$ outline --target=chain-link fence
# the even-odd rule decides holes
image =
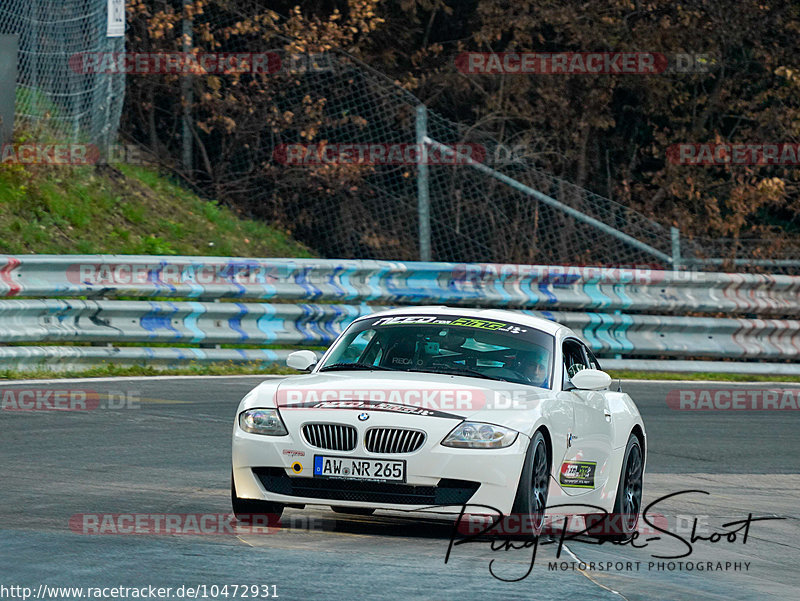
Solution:
[[[602,265],[607,264],[646,264],[667,266],[671,264],[672,244],[670,230],[630,209],[541,170],[523,156],[516,156],[486,133],[463,126],[429,113],[428,138],[452,148],[468,143],[477,146],[486,155],[481,169],[473,164],[437,167],[431,170],[431,212],[443,220],[446,215],[452,216],[449,225],[457,231],[461,240],[460,245],[441,245],[442,233],[438,231],[431,238],[435,257],[457,261],[452,254],[461,252],[465,244],[470,244],[470,260],[485,260],[521,263]]]
[[[279,70],[262,78],[237,76],[238,83],[228,91],[217,75],[213,86],[222,86],[230,102],[224,113],[235,125],[235,133],[223,136],[212,120],[202,104],[194,107],[194,170],[185,174],[202,188],[255,216],[277,221],[323,256],[404,260],[419,259],[418,166],[407,147],[416,147],[417,97],[344,52],[300,57],[276,48],[255,48],[278,57]],[[486,133],[450,122],[429,111],[428,136],[443,144],[472,146],[484,164],[573,208],[605,226],[605,231],[541,202],[465,164],[438,164],[431,158],[428,180],[432,260],[525,263],[666,264],[672,248],[669,230],[633,211],[538,170],[524,159],[508,162],[498,144]],[[176,78],[133,93],[157,98],[155,125],[139,118],[133,107],[125,112],[126,130],[147,146],[165,149],[164,156],[181,157],[180,116],[174,109],[180,83]],[[252,85],[262,93],[261,101],[247,112],[238,107],[241,99],[234,96]],[[659,250],[660,258],[607,233],[614,229]],[[383,159],[351,160],[344,156],[354,148],[369,153],[371,149],[386,150]],[[195,76],[195,96],[201,98],[209,80]],[[336,148],[337,158],[317,160],[326,149]],[[255,49],[228,45],[227,52]],[[391,159],[391,149],[399,149],[400,156]],[[292,161],[293,149],[304,155]],[[128,104],[138,104],[134,95]]]
[[[216,75],[214,85],[229,102],[223,115],[231,121],[227,134],[222,134],[208,111],[216,107],[194,106],[194,170],[186,174],[204,189],[255,216],[276,221],[323,256],[404,260],[420,259],[418,163],[402,149],[416,146],[418,98],[345,52],[301,57],[276,48],[255,48],[272,56],[276,71],[260,77],[237,75],[234,87]],[[754,241],[745,244],[714,240],[713,244],[681,238],[679,232],[622,205],[545,172],[523,156],[515,156],[485,132],[453,122],[427,110],[427,149],[435,151],[436,144],[477,149],[482,169],[466,163],[429,160],[427,182],[431,259],[440,261],[607,265],[687,266],[716,270],[729,267],[791,271],[800,266],[800,255],[795,248]],[[172,83],[162,82],[154,93],[163,107],[154,123],[131,120],[127,131],[138,132],[140,141],[167,149],[166,156],[181,157],[180,120],[174,109],[180,83],[176,77]],[[210,82],[202,76],[194,78],[194,95],[201,97]],[[257,104],[242,101],[242,92],[256,88],[262,96]],[[383,160],[354,156],[377,148]],[[226,46],[225,51],[254,50],[253,46]],[[524,190],[531,189],[553,201],[545,202]],[[331,148],[336,149],[331,160],[323,158]],[[761,265],[758,259],[781,259]],[[393,160],[391,149],[401,149]],[[127,120],[137,114],[126,110]],[[706,264],[696,260],[714,258]]]
[[[655,267],[708,270],[767,271],[775,273],[800,273],[800,243],[787,238],[775,239],[688,238],[682,235],[678,227],[666,227],[634,210],[548,173],[480,131],[447,120],[429,111],[428,136],[434,146],[438,142],[453,148],[468,141],[482,148],[486,157],[485,166],[465,165],[438,167],[430,179],[431,211],[447,229],[466,227],[463,232],[482,232],[482,237],[470,241],[465,236],[457,252],[462,252],[465,244],[470,244],[472,260],[483,261],[482,256],[500,257],[497,261],[526,263],[604,265],[649,265]],[[458,260],[441,243],[449,235],[432,227],[432,255],[443,260]],[[462,222],[461,216],[467,214],[475,218]]]
[[[125,49],[124,37],[108,37],[108,0],[0,0],[0,34],[19,34],[20,40],[16,118],[18,127],[30,128],[51,139],[90,142],[102,148],[115,141],[124,99],[125,79],[124,74],[85,73],[76,67],[73,57],[85,53],[118,53]]]
[[[433,154],[442,147],[479,149],[481,169],[465,161],[431,161],[423,184],[415,157],[403,149],[420,151],[417,110],[421,101],[401,86],[344,52],[302,56],[275,47],[275,38],[236,29],[241,15],[225,13],[225,3],[217,3],[173,31],[172,38],[151,37],[137,20],[133,24],[134,52],[240,52],[269,54],[273,59],[265,73],[131,73],[123,126],[126,134],[144,145],[210,197],[222,200],[251,216],[277,222],[322,256],[414,260],[426,245],[420,237],[421,213],[429,216],[429,258],[441,261],[572,264],[646,264],[800,272],[800,248],[787,242],[744,240],[691,240],[637,212],[545,172],[523,154],[519,156],[486,133],[428,112],[425,148]],[[124,37],[107,37],[108,0],[1,0],[0,33],[20,33],[20,56],[16,112],[19,125],[39,127],[41,135],[106,145],[115,140],[125,92],[125,74],[76,70],[74,57],[81,54],[110,55],[124,51]],[[363,152],[385,151],[379,160],[343,158],[356,145]],[[183,2],[176,0],[163,6],[179,15]],[[320,159],[327,149],[338,148],[335,160]],[[205,32],[186,44],[193,31]]]

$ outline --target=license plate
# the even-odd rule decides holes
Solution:
[[[405,482],[405,461],[379,460],[345,457],[324,456],[314,455],[314,477],[321,477],[383,481],[392,481]]]

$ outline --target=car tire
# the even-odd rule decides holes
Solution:
[[[507,527],[500,530],[503,534],[518,535],[524,538],[533,538],[539,535],[544,527],[551,468],[547,444],[543,433],[540,429],[534,434],[527,449],[515,499],[512,509],[512,513],[517,519],[507,522]]]
[[[237,494],[233,477],[233,473],[231,473],[231,504],[233,512],[238,521],[245,523],[251,523],[254,515],[262,519],[258,520],[263,523],[265,515],[267,525],[276,525],[284,509],[284,505],[278,503],[249,499],[240,498]]]
[[[643,466],[644,457],[640,440],[635,434],[631,434],[626,445],[614,506],[613,513],[604,520],[602,515],[595,514],[587,517],[588,534],[597,538],[613,541],[626,540],[636,531],[641,511]],[[592,526],[592,521],[597,524]]]
[[[353,515],[368,516],[373,514],[375,510],[374,508],[360,508],[352,507],[332,506],[331,509],[336,513],[349,515]]]

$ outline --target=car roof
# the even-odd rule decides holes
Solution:
[[[484,309],[438,306],[416,306],[412,307],[401,307],[382,311],[363,316],[358,320],[380,316],[401,315],[443,315],[462,316],[483,319],[493,319],[507,321],[519,325],[524,325],[554,336],[561,332],[563,336],[576,336],[571,329],[556,322],[526,314],[521,311],[516,311],[497,309]]]

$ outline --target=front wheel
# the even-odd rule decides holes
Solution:
[[[545,438],[541,431],[537,431],[532,438],[527,451],[512,511],[516,519],[512,522],[520,525],[520,533],[526,537],[537,536],[541,533],[544,525],[550,478],[550,465]]]
[[[239,522],[249,523],[254,521],[254,516],[256,516],[258,521],[262,521],[266,520],[269,525],[273,525],[277,523],[284,509],[284,505],[277,503],[251,499],[245,499],[238,497],[233,476],[231,472],[231,503],[233,512]]]

